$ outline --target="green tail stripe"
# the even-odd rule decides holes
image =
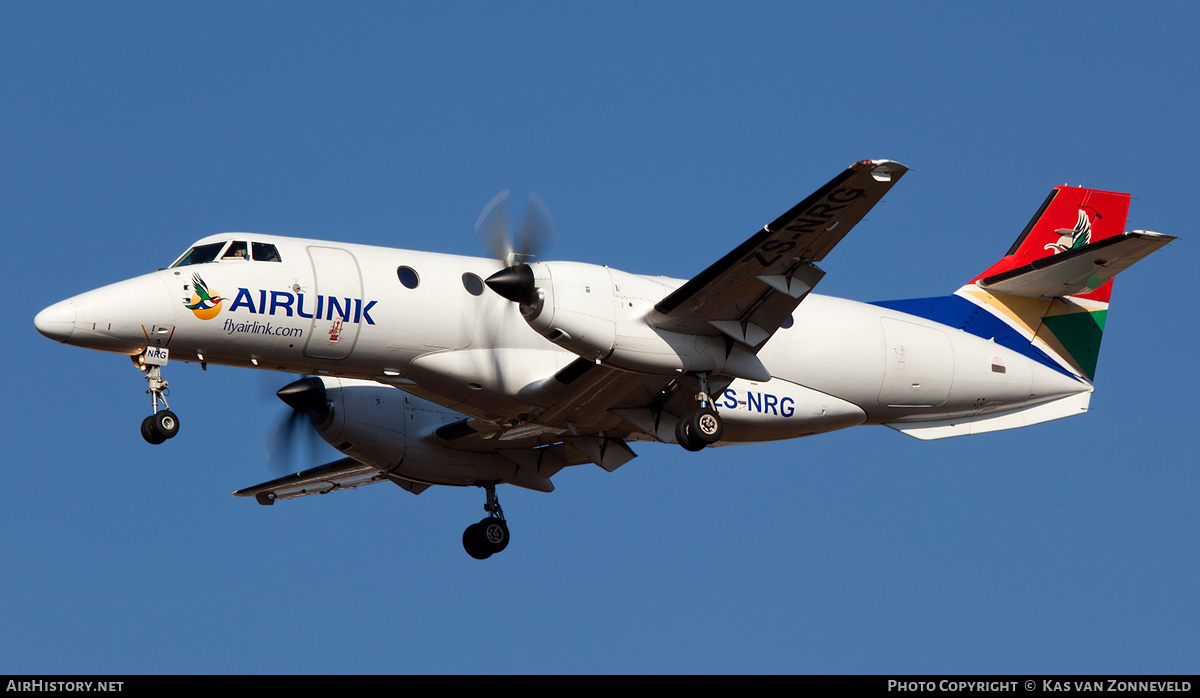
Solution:
[[[1071,359],[1083,370],[1089,380],[1094,380],[1094,377],[1107,310],[1081,312],[1047,317],[1043,319],[1044,325],[1062,345]]]

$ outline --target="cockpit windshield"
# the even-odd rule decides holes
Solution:
[[[190,249],[172,265],[172,268],[196,264],[208,263],[214,261],[222,248],[227,243],[223,242],[217,242],[208,244],[194,246]]]
[[[171,268],[218,261],[218,255],[220,255],[219,261],[244,261],[252,259],[254,261],[281,262],[281,258],[275,245],[270,243],[250,242],[248,251],[248,243],[244,240],[235,240],[231,242],[223,241],[194,246],[170,266]],[[220,253],[225,248],[224,254]]]
[[[281,259],[275,245],[266,243],[252,242],[253,258],[256,261],[280,262]]]

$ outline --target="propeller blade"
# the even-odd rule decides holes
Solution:
[[[475,224],[476,231],[489,251],[506,266],[510,266],[514,256],[512,237],[509,227],[508,200],[510,190],[505,190],[494,196],[481,213]]]
[[[271,433],[263,446],[264,456],[272,472],[279,476],[285,475],[298,470],[294,466],[296,459],[296,450],[294,446],[297,433],[297,428],[304,429],[307,419],[304,413],[292,410],[288,413]]]
[[[504,190],[495,196],[485,207],[476,222],[475,227],[477,233],[489,251],[506,267],[514,267],[522,264],[552,243],[554,238],[554,224],[546,206],[535,193],[530,192],[523,213],[522,222],[518,230],[518,239],[514,240],[509,220],[508,202],[510,194],[509,190]]]
[[[319,444],[319,437],[313,426],[325,418],[328,409],[324,382],[315,377],[307,377],[291,383],[276,391],[276,395],[291,408],[264,443],[264,455],[272,471],[281,476],[304,469],[294,466],[299,457],[297,442],[306,447],[304,457],[315,455]]]
[[[554,224],[548,209],[544,203],[534,192],[530,192],[528,196],[516,250],[522,261],[526,261],[530,257],[534,257],[539,252],[549,247],[553,242],[555,235]]]

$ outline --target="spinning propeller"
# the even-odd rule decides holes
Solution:
[[[554,225],[547,208],[538,196],[531,191],[528,195],[523,217],[518,233],[519,237],[514,240],[509,224],[508,200],[510,195],[509,190],[504,190],[495,196],[482,211],[475,225],[476,231],[493,255],[507,267],[513,267],[522,264],[552,243],[554,236]]]
[[[320,424],[327,418],[329,410],[324,383],[317,377],[306,377],[291,383],[276,391],[276,395],[293,410],[282,421],[264,445],[264,451],[270,468],[280,475],[287,475],[298,470],[293,463],[296,458],[296,441],[306,445],[308,454],[316,453],[320,440],[314,426]]]
[[[476,221],[476,231],[490,251],[506,268],[489,277],[485,282],[497,294],[509,300],[523,304],[536,303],[536,291],[532,269],[528,266],[527,261],[552,243],[554,236],[554,225],[546,206],[536,194],[529,192],[521,224],[515,241],[509,226],[508,200],[510,191],[505,190],[492,199]]]

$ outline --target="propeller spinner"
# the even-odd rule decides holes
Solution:
[[[522,264],[518,266],[506,268],[488,277],[485,281],[486,285],[503,298],[524,305],[531,305],[537,302],[537,292],[534,275],[531,267],[527,264]]]
[[[503,298],[524,305],[531,305],[537,302],[537,291],[532,270],[526,262],[551,243],[554,237],[554,225],[546,206],[534,192],[529,193],[519,229],[519,235],[515,241],[510,229],[508,208],[509,190],[504,190],[491,200],[480,215],[476,223],[476,232],[505,268],[486,279],[485,284]]]

